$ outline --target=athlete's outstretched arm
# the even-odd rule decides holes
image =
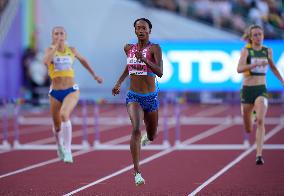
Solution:
[[[274,63],[273,58],[272,50],[270,47],[268,50],[268,62],[270,66],[271,70],[274,74],[281,82],[284,87],[284,82],[283,78],[280,73],[277,69]]]
[[[150,61],[142,55],[142,52],[136,52],[135,56],[136,56],[137,59],[139,59],[145,63],[157,76],[161,78],[163,74],[163,69],[162,54],[160,46],[157,44],[153,45],[152,45],[151,49],[150,47],[151,53],[152,53],[155,60],[156,64]]]
[[[122,83],[128,75],[128,68],[126,64],[124,71],[123,72],[116,83],[113,89],[112,88],[112,93],[114,96],[120,93],[120,87]]]
[[[120,93],[120,87],[122,83],[128,75],[128,68],[126,64],[124,71],[123,72],[116,83],[112,90],[112,95],[114,95],[114,96]],[[130,44],[126,44],[124,47],[124,51],[127,57],[127,55],[129,50],[131,49],[132,45]]]
[[[80,62],[89,72],[98,83],[102,83],[103,82],[102,78],[101,78],[95,74],[94,70],[91,67],[86,59],[86,58],[83,57],[75,48],[71,47],[70,48],[74,54],[75,56]]]

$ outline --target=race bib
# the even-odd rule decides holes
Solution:
[[[55,71],[61,71],[68,70],[72,69],[72,60],[70,56],[58,57],[59,56],[55,57],[54,56],[53,62],[55,67]]]
[[[268,62],[267,58],[261,58],[253,57],[255,58],[251,58],[251,63],[254,64],[262,64],[260,63],[265,62],[266,64],[266,66],[258,66],[252,69],[251,68],[251,72],[256,73],[266,73],[267,71],[267,66]]]
[[[147,75],[147,67],[145,63],[143,64],[128,64],[128,67],[129,75]]]

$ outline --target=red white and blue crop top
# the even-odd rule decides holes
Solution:
[[[156,74],[152,72],[152,70],[143,62],[135,57],[135,54],[138,50],[138,44],[132,44],[130,49],[127,54],[127,64],[129,75],[139,75],[156,76]],[[152,43],[149,43],[142,51],[143,56],[147,59],[152,62],[155,62],[150,52],[150,48],[152,45]]]

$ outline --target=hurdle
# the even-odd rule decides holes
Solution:
[[[100,135],[99,124],[100,120],[99,113],[99,105],[95,103],[94,108],[94,120],[95,126],[94,131],[95,139],[93,144],[93,148],[96,150],[129,150],[129,144],[118,144],[106,143],[108,142],[102,143],[100,140]],[[163,115],[162,122],[163,136],[163,140],[162,144],[150,144],[146,146],[141,147],[142,150],[162,150],[166,149],[170,147],[168,129],[169,129],[168,124],[168,106],[167,99],[163,99],[163,106],[162,117]],[[126,136],[126,137],[120,139],[121,142],[129,141],[130,140],[130,136]]]
[[[176,126],[175,131],[175,148],[178,150],[244,150],[250,147],[250,146],[245,137],[243,139],[243,143],[237,144],[194,144],[195,138],[189,141],[181,141],[181,125],[217,125],[210,129],[202,135],[209,136],[219,132],[225,129],[229,128],[234,125],[243,125],[243,120],[241,116],[231,116],[229,115],[225,117],[190,117],[181,115],[181,103],[176,102],[175,107]],[[274,125],[278,125],[284,127],[284,119],[282,115],[279,117],[272,117],[266,118],[266,124]],[[284,144],[265,144],[263,149],[284,149]]]
[[[9,112],[8,103],[6,99],[4,99],[0,102],[3,102],[0,104],[4,106],[0,109],[2,110],[1,112],[2,118],[1,116],[2,122],[2,137],[3,137],[2,141],[0,145],[0,149],[3,150],[7,150],[11,149],[12,146],[11,145],[8,140],[8,120],[9,116],[8,118]]]
[[[45,118],[47,117],[35,119],[30,118],[21,116],[20,117],[21,107],[23,103],[28,103],[28,100],[18,101],[15,102],[14,111],[14,137],[13,148],[16,150],[53,150],[57,149],[57,145],[55,144],[48,144],[56,141],[54,137],[46,139],[46,140],[38,142],[33,142],[22,144],[20,141],[20,133],[19,126],[20,124],[31,125],[40,125],[44,124],[46,125],[50,125],[50,132],[52,125],[51,118]],[[82,103],[82,118],[79,123],[82,124],[82,134],[83,138],[81,144],[72,144],[71,149],[74,150],[87,150],[90,148],[90,144],[88,143],[87,122],[87,109],[86,100],[80,100],[80,103]],[[75,123],[78,123],[78,119],[76,119]],[[74,133],[73,131],[73,135],[74,137]],[[46,144],[41,144],[44,143]]]

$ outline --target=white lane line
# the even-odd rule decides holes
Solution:
[[[53,163],[61,161],[60,160],[59,158],[56,158],[46,161],[36,164],[20,169],[16,170],[12,172],[7,173],[0,176],[0,179],[3,178],[13,175],[27,171],[33,169],[43,166]],[[77,155],[75,154],[81,152],[79,151],[77,152],[75,152],[74,155],[75,156]]]
[[[231,168],[239,162],[249,154],[256,148],[256,146],[255,144],[248,149],[242,153],[235,159],[218,172],[207,180],[187,196],[194,196],[204,188],[215,180]],[[264,141],[268,140],[270,138],[281,130],[284,126],[283,124],[279,124],[279,125],[275,127],[265,136]]]
[[[62,161],[58,158],[56,158],[36,164],[20,169],[16,170],[12,172],[7,173],[0,176],[0,179],[3,178],[20,173],[33,169],[40,167],[57,162]],[[105,143],[108,144],[117,144],[121,142],[126,140],[125,136],[123,136],[107,142]],[[72,153],[73,157],[74,157],[90,152],[94,150],[95,149],[90,149],[92,150],[83,150]],[[106,128],[101,130],[102,131],[106,131],[112,128]],[[3,151],[5,152],[0,152],[0,153],[4,153],[8,151]],[[78,134],[77,136],[79,136]],[[129,139],[129,136],[128,137]]]
[[[74,194],[88,188],[104,181],[121,174],[132,169],[133,167],[132,163],[131,165],[128,166],[116,172],[110,174],[91,183],[79,188],[72,191],[64,195],[65,196],[73,195]],[[223,130],[229,127],[227,124],[227,126],[223,126],[218,125],[217,127],[216,125],[218,131],[215,130],[217,129],[212,128],[191,138],[187,140],[186,139],[186,144],[190,144],[190,143],[198,141],[203,139],[211,135],[212,135],[211,132],[216,133],[222,130],[221,127],[223,128]],[[178,149],[174,146],[168,149],[164,150],[149,157],[140,161],[140,165],[142,165],[149,162],[168,154]]]
[[[0,176],[0,179],[3,178],[20,173],[33,169],[44,166],[50,164],[60,161],[60,159],[59,158],[55,158],[47,161],[36,164],[11,172],[4,174]],[[126,140],[129,139],[129,135],[126,135],[116,139],[106,142],[106,144],[118,144],[118,143]],[[216,131],[215,130],[213,126],[213,129],[210,129],[204,133],[206,134],[202,137],[198,136],[201,135],[205,134],[203,133],[193,137],[194,138],[193,141],[197,141],[201,139],[205,136],[207,137],[208,136],[206,133],[207,132]],[[86,150],[80,151],[73,153],[73,155],[74,157],[96,150],[94,149],[90,150]],[[189,137],[189,139],[185,141],[187,144],[191,142]],[[175,149],[175,147],[173,147],[169,149]],[[32,143],[36,142],[37,144],[37,141],[32,142]],[[218,127],[219,127],[220,126],[215,126]],[[168,151],[167,155],[169,153]],[[140,162],[143,163],[143,161]],[[211,135],[213,134],[208,134]],[[225,126],[224,128],[226,128]],[[218,129],[220,128],[216,128]],[[167,151],[166,149],[165,151]],[[196,137],[198,138],[195,138]]]
[[[130,165],[122,169],[108,175],[87,185],[72,191],[64,195],[65,196],[69,196],[79,192],[90,187],[107,180],[111,178],[121,174],[130,170],[133,168],[133,165]],[[175,150],[175,148],[173,147],[155,154],[145,159],[140,162],[140,165],[142,165],[149,162],[154,160],[165,155],[170,153],[171,152]]]
[[[234,125],[233,123],[229,124],[226,122],[225,122],[221,124],[211,128],[206,131],[199,134],[193,137],[188,139],[183,142],[181,142],[185,145],[191,144],[200,140],[202,139],[200,138],[205,138],[217,133]]]
[[[3,178],[20,173],[33,169],[40,167],[57,162],[61,161],[59,158],[55,158],[53,159],[36,164],[20,169],[16,170],[12,172],[7,173],[0,176],[0,179]],[[126,135],[106,142],[103,144],[110,145],[114,145],[119,144],[124,142],[129,141],[130,137],[130,135]],[[93,151],[97,149],[91,149],[89,150],[84,150],[78,151],[72,154],[73,156],[74,157],[88,153]],[[102,132],[103,131],[109,130],[107,128],[104,130],[102,128]]]
[[[41,139],[26,143],[25,143],[21,145],[41,145],[50,143],[55,142],[55,138],[53,137],[49,137],[47,138]],[[78,131],[73,131],[72,135],[72,139],[82,136],[83,134],[82,130],[76,130]],[[100,127],[100,133],[105,131],[112,130],[112,129],[118,127],[116,126],[110,126],[112,127],[106,126],[108,127]],[[0,154],[2,154],[14,151],[19,149],[13,149],[13,148],[11,149],[0,151]],[[93,127],[89,127],[87,133],[92,133],[95,131],[91,130],[94,128]]]

